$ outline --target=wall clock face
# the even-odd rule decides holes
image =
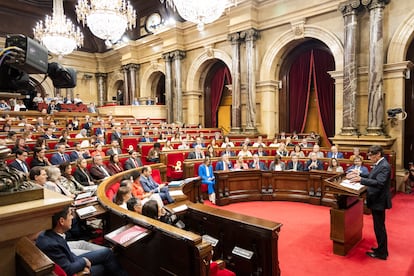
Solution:
[[[152,13],[152,14],[148,16],[145,25],[145,29],[146,27],[147,32],[152,33],[154,33],[157,28],[161,23],[162,19],[160,14],[158,13]]]

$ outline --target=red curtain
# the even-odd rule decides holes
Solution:
[[[218,69],[213,77],[211,81],[211,118],[212,126],[217,126],[217,116],[218,110],[222,95],[223,90],[225,83],[230,84],[231,84],[231,76],[229,71],[227,67],[223,66]],[[208,111],[206,109],[206,115]]]
[[[333,56],[326,52],[322,50],[316,49],[312,51],[311,64],[312,62],[314,88],[316,93],[319,115],[320,119],[322,123],[324,132],[322,137],[333,137],[335,134],[335,106],[334,104],[335,100],[335,96],[334,81],[328,73],[328,71],[334,71],[334,61]]]
[[[310,62],[311,52],[306,52],[301,54],[292,65],[289,74],[289,130],[287,131],[291,132],[295,131],[302,132],[305,126],[309,100],[311,85],[310,76],[311,72],[310,67]]]

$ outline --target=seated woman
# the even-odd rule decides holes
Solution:
[[[185,228],[185,224],[180,220],[178,219],[176,215],[167,211],[164,212],[164,209],[159,207],[156,201],[153,200],[149,200],[149,201],[142,205],[141,210],[142,215],[146,216],[153,219],[159,220],[165,223],[176,226],[177,227],[183,229]],[[139,210],[138,206],[134,207]]]
[[[123,167],[119,160],[119,155],[117,154],[112,154],[110,157],[109,161],[107,166],[110,171],[112,174],[113,175],[121,172],[124,171]]]
[[[284,156],[288,156],[288,151],[286,149],[286,144],[283,142],[281,142],[277,151],[276,152],[277,155]]]
[[[217,154],[214,147],[210,144],[207,148],[206,156],[209,156],[210,158],[217,157]]]
[[[39,147],[45,149],[45,150],[49,150],[49,148],[47,144],[47,139],[46,139],[43,137],[38,137],[35,144],[35,147]]]
[[[215,178],[213,172],[213,166],[212,168],[210,157],[205,157],[203,164],[199,166],[198,170],[198,174],[201,178],[201,182],[202,184],[206,184],[208,187],[208,191],[209,199],[214,205],[216,198],[214,189],[215,183]]]
[[[89,173],[88,169],[87,168],[87,160],[83,158],[80,158],[76,160],[76,169],[73,175],[76,180],[84,186],[88,186],[95,185],[95,184],[92,177]]]
[[[44,186],[48,189],[67,196],[71,198],[72,198],[76,196],[72,193],[62,185],[61,180],[61,173],[59,168],[54,166],[50,166],[46,168],[47,178],[47,180]]]
[[[30,152],[30,148],[26,145],[26,143],[25,139],[21,138],[17,138],[15,142],[15,145],[12,150],[12,153],[16,153],[17,149],[20,149],[27,152]]]
[[[164,206],[163,201],[158,193],[149,192],[145,192],[145,191],[142,186],[140,180],[140,173],[137,171],[132,171],[130,175],[130,179],[132,183],[132,190],[131,190],[133,197],[137,198],[137,199],[141,200],[142,204],[146,204],[145,203],[150,200],[154,200],[157,201],[158,205],[162,208]]]
[[[116,194],[114,201],[114,203],[123,208],[128,210],[127,205],[128,200],[132,197],[131,190],[131,188],[127,186],[120,186]],[[125,181],[130,181],[128,180],[122,180]]]
[[[244,158],[243,156],[239,156],[234,166],[234,169],[238,170],[247,169],[248,169],[248,164],[244,162]]]
[[[149,150],[148,154],[147,159],[149,162],[156,162],[156,163],[160,162],[160,150],[161,146],[160,143],[156,142],[157,143],[154,143],[153,147]]]
[[[216,138],[213,137],[211,140],[210,145],[211,146],[216,149],[217,148],[219,148],[219,144],[218,146]]]
[[[281,156],[279,155],[275,155],[274,160],[271,162],[269,170],[272,171],[284,171],[285,169],[285,163],[281,160]]]
[[[40,147],[35,147],[33,153],[33,158],[30,164],[31,169],[32,168],[36,166],[50,166],[51,164],[48,160],[48,159],[45,155],[46,150]]]
[[[331,158],[329,162],[329,165],[327,169],[328,172],[332,172],[343,173],[344,171],[342,167],[343,166],[340,166],[337,159],[335,158]]]
[[[91,188],[96,187],[98,187],[94,185],[92,186],[84,186],[75,179],[72,175],[72,167],[71,163],[67,162],[64,162],[59,165],[59,168],[61,172],[61,176],[60,181],[61,185],[71,193],[76,195],[77,194],[91,190]]]
[[[231,142],[229,137],[227,136],[225,136],[224,139],[223,144],[222,142],[221,148],[226,148],[227,145],[231,146],[229,147],[233,147],[235,146],[233,142]]]
[[[238,156],[248,157],[252,157],[252,154],[248,148],[248,145],[247,144],[243,144],[242,148],[238,154]]]
[[[93,157],[97,155],[99,155],[103,158],[105,157],[105,153],[102,148],[102,144],[98,143],[97,142],[94,146],[94,150],[95,149],[91,154],[92,158]]]
[[[276,136],[273,141],[269,146],[270,147],[274,147],[278,148],[280,145],[279,141],[278,143],[278,139]]]
[[[291,151],[290,155],[291,157],[294,153],[298,158],[304,158],[305,156],[304,151],[303,153],[302,148],[301,146],[297,144],[296,146],[295,144],[293,151]]]
[[[170,151],[174,150],[173,146],[171,145],[171,141],[169,140],[167,140],[166,143],[162,149],[162,151]]]

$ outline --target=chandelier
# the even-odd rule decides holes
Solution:
[[[122,36],[126,29],[133,29],[136,25],[136,12],[130,3],[123,0],[78,0],[78,4],[76,6],[76,12],[78,20],[82,21],[83,25],[88,25],[92,33],[99,38],[105,40],[107,44],[109,43],[118,41]]]
[[[57,55],[61,56],[69,54],[75,49],[83,45],[83,36],[78,27],[75,27],[71,21],[64,16],[63,4],[63,0],[53,0],[53,12],[52,16],[46,15],[44,25],[42,21],[38,22],[33,30],[34,32],[34,37],[38,40],[51,52]]]
[[[163,3],[166,1],[170,6],[177,10],[181,17],[186,20],[197,24],[197,27],[200,31],[204,29],[204,25],[213,22],[219,18],[223,13],[225,9],[236,4],[237,0],[200,0],[196,1],[192,0],[159,0]]]

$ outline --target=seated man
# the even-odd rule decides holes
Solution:
[[[29,167],[26,161],[26,160],[28,157],[28,152],[21,149],[17,149],[15,153],[16,159],[9,164],[9,167],[13,168],[22,172],[28,174],[29,170]]]
[[[127,170],[133,169],[136,168],[142,167],[143,164],[142,164],[141,160],[138,155],[138,153],[134,150],[130,151],[129,152],[129,158],[125,161],[124,165],[124,169]]]
[[[221,158],[221,161],[217,162],[215,170],[218,171],[225,170],[223,171],[230,170],[233,168],[232,162],[229,161],[229,155],[225,154],[223,154]]]
[[[320,160],[316,159],[318,158],[316,152],[311,152],[309,158],[310,156],[310,160],[307,161],[304,169],[305,171],[318,170],[323,170],[323,164]]]
[[[249,163],[249,168],[263,170],[268,170],[267,166],[266,165],[263,161],[260,161],[259,156],[256,152],[254,155],[253,153],[253,161]]]
[[[95,155],[93,158],[93,164],[90,169],[90,174],[95,181],[96,179],[96,182],[100,182],[107,178],[107,177],[111,176],[111,172],[110,171],[103,163],[103,161],[102,156],[98,155]]]
[[[190,152],[187,158],[188,159],[202,159],[206,156],[204,156],[204,151],[203,153],[202,148],[200,145],[196,145],[198,146],[195,146],[194,151]]]
[[[144,166],[142,169],[142,173],[140,177],[140,182],[145,192],[148,192],[159,193],[159,194],[163,200],[167,200],[168,203],[173,203],[174,199],[170,195],[168,187],[165,186],[165,184],[159,184],[155,182],[151,175],[152,173],[152,168],[148,166]]]
[[[107,274],[114,275],[128,275],[121,267],[114,256],[112,252],[109,248],[103,248],[84,253],[78,256],[73,253],[68,244],[65,238],[65,232],[71,229],[73,216],[72,211],[68,206],[61,211],[53,215],[52,220],[52,229],[46,231],[40,234],[36,241],[36,245],[40,249],[50,258],[56,263],[65,271],[67,275],[73,275],[78,273],[92,275],[103,275]]]
[[[160,158],[161,144],[157,142],[155,143],[154,143],[153,147],[149,150],[147,158],[148,161],[151,162],[159,163],[160,162]]]
[[[409,165],[409,169],[406,173],[403,178],[403,181],[405,185],[405,193],[410,194],[411,194],[414,187],[414,166],[412,162],[410,162]]]
[[[335,145],[334,144],[331,148],[331,151],[327,153],[327,157],[330,158],[336,158],[336,159],[340,158],[344,158],[344,157],[343,153],[338,151],[338,147]]]
[[[294,154],[291,155],[291,161],[289,161],[287,166],[286,170],[293,171],[302,171],[304,170],[303,165],[302,163],[298,161],[298,155],[294,153]]]
[[[355,156],[353,162],[354,164],[347,169],[346,172],[347,173],[352,172],[356,172],[360,175],[368,175],[369,173],[368,168],[365,166],[363,166],[363,161],[361,156]]]

